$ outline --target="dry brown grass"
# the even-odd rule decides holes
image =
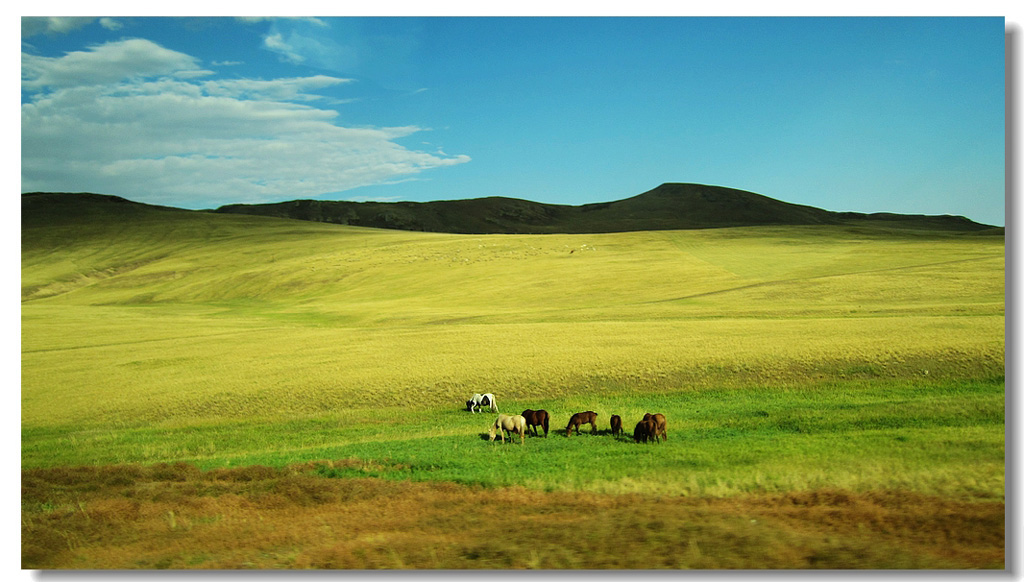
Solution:
[[[277,469],[259,466],[201,472],[191,465],[63,467],[22,472],[22,567],[27,569],[396,568],[445,569],[476,568],[657,568],[746,569],[815,568],[1004,568],[1004,503],[974,502],[895,491],[856,494],[839,490],[723,498],[695,498],[543,492],[518,488],[488,489],[448,483],[420,483],[367,479],[328,479],[311,474],[314,464]]]

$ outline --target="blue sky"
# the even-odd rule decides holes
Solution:
[[[599,18],[144,18],[22,19],[22,191],[87,191],[120,195],[133,200],[189,208],[310,198],[353,200],[430,200],[503,196],[571,205],[628,198],[667,182],[692,182],[740,188],[787,201],[840,211],[958,214],[989,224],[1004,225],[1004,22],[1002,18]]]

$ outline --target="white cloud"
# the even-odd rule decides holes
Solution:
[[[64,34],[85,26],[96,20],[96,18],[90,17],[22,17],[21,24],[22,38],[26,38],[40,34]]]
[[[103,17],[99,21],[101,26],[106,29],[111,31],[123,29],[123,24],[112,18]]]
[[[264,37],[264,46],[273,52],[277,53],[289,62],[298,64],[304,61],[305,57],[298,53],[291,45],[286,42],[280,33],[272,33]]]
[[[298,100],[305,101],[322,99],[322,96],[306,93],[306,91],[325,88],[334,85],[352,82],[352,80],[321,75],[311,77],[284,79],[280,79],[269,81],[249,79],[214,80],[203,83],[203,88],[208,94],[218,96],[227,96],[239,98],[258,98],[282,101],[291,101]]]
[[[272,21],[270,29],[264,36],[264,48],[279,55],[283,60],[296,64],[300,63],[332,71],[352,71],[361,60],[360,52],[365,52],[350,38],[344,43],[338,42],[339,32],[333,31],[324,21],[316,19],[277,19]]]
[[[187,76],[205,73],[195,58],[139,39],[105,45],[53,59],[24,55],[23,89],[42,89],[22,106],[22,191],[88,191],[125,196],[136,200],[196,208],[239,202],[259,202],[310,197],[408,178],[425,170],[464,163],[470,158],[410,150],[395,141],[423,130],[417,126],[364,128],[338,126],[338,112],[307,105],[319,97],[313,91],[348,83],[348,79],[325,76],[264,80],[243,79],[192,81]]]
[[[210,74],[198,67],[198,60],[186,54],[170,50],[145,39],[129,39],[92,47],[88,50],[71,52],[61,57],[46,57],[22,53],[22,88],[27,89],[37,89],[113,83],[127,79],[187,73],[191,75]]]

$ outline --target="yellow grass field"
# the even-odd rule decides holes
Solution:
[[[493,392],[507,399],[566,396],[614,387],[669,391],[737,380],[784,384],[863,372],[892,377],[974,376],[998,373],[1004,362],[1003,242],[1001,237],[896,234],[814,227],[733,229],[588,235],[448,235],[382,231],[268,219],[201,214],[199,219],[107,226],[90,236],[64,240],[24,233],[22,323],[22,415],[24,425],[186,422],[225,417],[316,415],[343,408],[458,405],[473,392]]]

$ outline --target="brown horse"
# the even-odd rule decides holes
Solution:
[[[638,422],[634,430],[633,436],[635,442],[647,442],[652,438],[656,439],[655,433],[656,429],[656,423],[650,419],[646,419]]]
[[[489,440],[493,442],[499,432],[503,443],[505,440],[505,432],[508,432],[511,440],[516,433],[521,437],[521,445],[525,440],[525,427],[526,423],[525,418],[521,415],[517,415],[511,416],[503,414],[499,414],[495,422],[489,429]]]
[[[546,438],[549,431],[549,413],[545,410],[535,410],[527,409],[522,412],[522,416],[526,419],[527,428],[532,430],[534,436],[539,436],[538,434],[537,427],[539,426],[543,428]]]
[[[659,435],[662,440],[667,440],[667,433],[666,429],[667,427],[665,415],[658,413],[653,414],[648,413],[644,415],[644,420],[654,420],[656,428],[654,434],[656,440]]]
[[[613,435],[622,434],[622,423],[620,415],[612,415],[610,418],[611,431]]]
[[[566,437],[570,436],[572,429],[575,428],[577,436],[579,433],[579,426],[589,423],[592,427],[592,435],[597,429],[596,424],[597,412],[589,411],[572,414],[566,429]]]

